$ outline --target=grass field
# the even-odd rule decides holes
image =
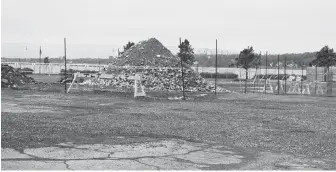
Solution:
[[[282,152],[310,158],[315,158],[333,162],[336,158],[336,98],[316,97],[312,100],[302,96],[266,96],[255,94],[246,95],[230,93],[215,97],[211,95],[192,101],[178,101],[146,99],[134,99],[131,94],[125,94],[101,93],[69,94],[21,90],[2,89],[1,129],[2,147],[20,149],[31,147],[40,147],[69,141],[79,143],[92,143],[114,142],[111,136],[143,136],[159,138],[178,138],[189,140],[229,145],[242,150],[254,152],[265,151]]]

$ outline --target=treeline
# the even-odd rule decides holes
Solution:
[[[293,54],[280,54],[280,62],[284,64],[285,60],[285,56],[287,59],[287,64],[293,64],[297,67],[301,67],[302,64],[307,65],[315,58],[316,53],[310,52]],[[75,63],[102,64],[106,64],[111,63],[114,59],[112,56],[107,58],[87,58],[71,59],[67,59],[67,63]],[[215,55],[195,54],[195,58],[198,63],[198,67],[215,67],[216,62],[215,61]],[[217,55],[217,67],[229,67],[233,60],[239,56],[238,54],[230,54],[226,55]],[[278,55],[272,54],[267,55],[267,64],[268,66],[277,64]],[[38,63],[40,59],[36,58],[25,59],[25,57],[20,59],[21,62]],[[19,58],[12,58],[2,57],[1,62],[19,62]],[[49,58],[50,63],[64,63],[64,59],[60,57],[61,58]],[[266,62],[266,58],[265,54],[262,54],[261,59],[261,66],[265,66]],[[43,64],[43,57],[41,61]]]
[[[286,63],[289,64],[293,64],[293,66],[300,67],[303,65],[309,65],[310,62],[314,59],[315,59],[315,53],[309,52],[305,52],[307,53],[301,53],[297,54],[291,53],[293,54],[280,54],[279,59],[280,63],[284,64],[285,62],[285,56],[286,58]],[[199,67],[215,67],[216,61],[215,55],[196,54],[195,57]],[[227,55],[217,55],[217,66],[220,67],[230,67],[230,64],[232,64],[232,61],[240,55],[238,54],[231,54]],[[271,66],[271,65],[275,66],[278,62],[278,55],[272,54],[268,54],[267,57],[267,66]],[[261,66],[265,66],[266,62],[266,55],[262,53],[261,58]]]

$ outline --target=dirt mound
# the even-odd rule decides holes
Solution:
[[[145,66],[166,67],[179,67],[180,65],[180,59],[172,54],[165,46],[155,38],[150,38],[150,39],[146,41],[142,41],[134,45],[123,53],[113,64],[113,65],[120,66]]]
[[[148,40],[139,42],[127,50],[110,65],[107,70],[107,73],[113,75],[112,82],[108,81],[101,81],[104,79],[91,79],[90,84],[120,87],[132,87],[134,84],[133,76],[137,73],[141,74],[142,78],[142,83],[148,90],[173,90],[178,91],[182,90],[182,75],[180,58],[175,56],[155,38],[151,38]],[[186,63],[183,64],[184,80],[185,85],[184,89],[188,91],[214,91],[215,86],[206,82],[199,74],[194,72]],[[219,91],[223,90],[220,87]]]
[[[36,83],[36,81],[32,78],[25,75],[20,69],[16,69],[10,66],[3,64],[1,66],[1,86],[4,87],[14,87],[21,86],[27,84]]]

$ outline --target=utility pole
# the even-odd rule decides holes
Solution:
[[[39,59],[39,74],[41,74],[41,56],[42,52],[41,47],[40,45]]]
[[[316,63],[315,70],[315,97],[317,93],[317,78],[318,80],[317,75],[317,65]]]
[[[183,58],[181,55],[180,59],[181,57],[181,63],[182,77],[182,89],[183,95],[182,100],[185,100],[184,85],[184,77],[183,66],[183,62],[182,58]],[[181,38],[180,36],[180,47],[182,45]]]
[[[66,83],[67,75],[66,60],[66,38],[64,38],[64,50],[65,56],[64,54],[65,64],[65,93],[67,93],[67,87]]]
[[[280,85],[279,74],[279,67],[280,69],[279,60],[279,54],[278,56],[278,94],[279,96],[279,91],[280,87],[279,89]]]
[[[287,62],[287,58],[285,55],[285,63],[284,67],[285,77],[285,89],[284,87],[285,91],[285,95],[286,93],[287,89],[286,91],[287,80],[287,78],[286,74],[287,76],[286,71]]]
[[[265,87],[264,92],[266,95],[267,92],[266,91],[267,85],[266,87],[267,81],[267,53],[268,53],[266,50],[266,61],[265,68],[266,66],[265,71],[266,69],[265,76]]]
[[[302,94],[302,85],[303,75],[303,71],[304,63],[302,63],[301,77],[301,96]]]
[[[215,80],[215,96],[217,93],[217,38],[216,40],[216,62],[215,63],[216,67]]]

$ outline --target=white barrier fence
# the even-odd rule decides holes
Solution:
[[[65,68],[63,63],[51,63],[47,64],[43,63],[38,63],[16,62],[3,62],[3,63],[13,67],[16,68],[29,68],[33,70],[33,74],[60,74],[61,70]],[[71,64],[67,64],[67,70],[77,70],[82,71],[86,70],[93,71],[99,71],[103,69],[108,67],[108,65],[90,64],[73,64],[69,63]],[[217,68],[217,72],[220,73],[233,73],[237,74],[239,79],[245,79],[246,74],[245,69],[237,68]],[[193,70],[198,71],[198,73],[215,73],[215,68],[213,67],[192,67]],[[250,69],[248,72],[248,76],[250,79],[254,77],[256,73],[263,75],[266,74],[266,69],[258,69],[258,72],[254,69]],[[302,73],[301,69],[287,69],[286,73],[289,74],[301,75]],[[273,75],[277,75],[279,70],[275,69],[267,69],[267,74]],[[284,69],[280,69],[279,73],[284,75]],[[306,73],[306,70],[303,70],[303,74],[305,77]]]
[[[35,63],[17,62],[2,62],[3,64],[7,64],[15,68],[19,68],[23,69],[25,68],[29,68],[33,70],[33,74],[60,74],[61,70],[64,69],[65,69],[65,65],[62,63],[51,63],[47,64],[43,63]],[[107,68],[107,65],[91,64],[73,64],[69,63],[71,64],[67,64],[67,70],[71,69],[74,70],[78,70],[82,71],[86,70],[93,71],[99,71],[103,69],[103,68]]]

